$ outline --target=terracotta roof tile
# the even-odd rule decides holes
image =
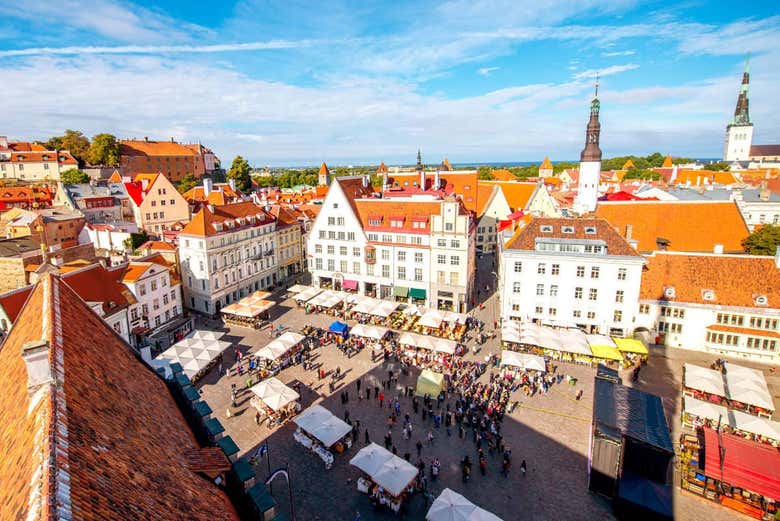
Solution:
[[[711,184],[717,184],[730,185],[738,182],[735,176],[730,172],[702,170],[688,169],[679,169],[674,183],[679,185],[682,184],[696,186]]]
[[[234,189],[227,183],[215,183],[209,197],[213,194],[217,193],[222,193],[222,198],[220,200],[230,202],[240,197],[241,193]],[[204,196],[204,190],[203,186],[195,186],[183,194],[183,196],[189,203],[202,202],[206,199]],[[215,205],[215,201],[208,201]],[[218,204],[226,204],[224,201],[223,202]]]
[[[552,170],[553,166],[548,156],[546,156],[543,161],[539,168],[542,169],[548,170]]]
[[[742,255],[691,254],[667,252],[656,252],[647,257],[648,263],[642,277],[640,292],[640,298],[647,300],[665,300],[700,304],[751,307],[756,307],[756,297],[763,295],[767,297],[768,308],[780,308],[780,270],[776,267],[773,257]],[[704,300],[704,290],[711,290],[714,294],[714,300]],[[674,298],[667,297],[665,291],[667,287],[674,287]]]
[[[121,156],[194,156],[195,152],[181,144],[169,141],[123,140],[119,142]]]
[[[430,233],[430,215],[441,213],[442,200],[429,201],[407,200],[392,198],[384,199],[361,199],[356,201],[356,213],[361,222],[363,228],[368,231],[380,231],[414,233]],[[381,226],[369,226],[369,219],[373,219],[381,217]],[[391,227],[391,220],[397,220],[403,218],[403,225],[399,227]],[[468,215],[467,211],[461,201],[459,215]],[[425,222],[425,228],[414,228],[413,222]]]
[[[17,324],[0,349],[0,448],[4,456],[0,460],[0,519],[49,519],[49,512],[58,506],[67,508],[75,520],[100,521],[111,519],[136,519],[213,521],[239,519],[226,494],[188,468],[187,454],[199,447],[163,381],[133,355],[130,349],[61,279],[46,273],[34,288]],[[27,341],[47,341],[56,385],[43,384],[35,395],[28,392],[28,374],[20,352]],[[70,478],[66,484],[56,478],[63,472]]]
[[[707,329],[715,331],[735,333],[752,336],[757,336],[773,338],[780,338],[780,333],[761,329],[755,329],[740,327],[729,326],[729,325],[714,324],[707,326]]]
[[[608,255],[634,256],[642,256],[628,244],[604,219],[596,218],[534,218],[506,244],[507,249],[535,250],[536,238],[576,239],[601,240],[606,244]],[[552,226],[552,232],[543,232],[541,226]],[[585,233],[585,228],[595,228],[595,234]],[[573,229],[573,233],[563,233],[564,227],[569,227]]]
[[[320,175],[325,174],[327,175],[330,174],[329,170],[325,162],[324,161],[321,165],[319,172]]]
[[[631,238],[637,240],[639,251],[648,252],[658,249],[656,242],[659,238],[669,240],[669,251],[712,252],[716,244],[722,244],[725,252],[742,252],[741,241],[750,234],[735,202],[667,201],[599,202],[595,214],[609,221],[624,236],[628,225],[631,225]]]
[[[508,170],[502,169],[498,169],[496,170],[491,170],[491,173],[494,179],[498,181],[517,181],[517,177]]]
[[[496,185],[500,187],[512,211],[521,210],[526,208],[539,185],[533,182],[526,182],[514,181],[510,182],[502,181],[479,181],[480,185]]]
[[[670,155],[666,155],[664,159],[663,164],[660,166],[663,168],[671,168],[673,167],[673,163],[672,159]]]
[[[20,288],[0,295],[0,306],[5,312],[12,324],[16,319],[21,311],[31,292],[32,287],[30,286]]]
[[[752,145],[750,149],[750,156],[780,156],[780,144],[774,144],[770,145]]]
[[[148,262],[130,262],[126,270],[122,279],[123,283],[132,283],[136,281],[143,276],[143,275],[148,269],[152,264]]]
[[[213,207],[203,206],[180,232],[187,235],[204,236],[213,235],[220,232],[215,225],[220,224],[224,225],[228,223],[235,224],[234,228],[223,228],[223,231],[235,230],[242,227],[260,226],[273,222],[274,217],[268,213],[260,206],[252,202],[239,202]],[[237,219],[251,217],[256,218],[253,224],[247,221],[242,224],[237,223]]]
[[[161,241],[148,241],[137,248],[140,250],[163,251],[176,251],[176,247],[172,244],[167,242]]]

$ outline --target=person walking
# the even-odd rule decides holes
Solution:
[[[523,478],[524,476],[525,478],[527,469],[526,462],[525,460],[522,460],[520,467],[520,471],[521,471]]]
[[[382,408],[383,406],[384,397],[384,393],[382,392],[380,392],[379,395],[379,407]]]
[[[366,428],[364,435],[365,444],[368,445],[370,442],[370,438],[368,429]]]
[[[361,380],[359,377],[356,381],[356,386],[358,395],[360,394],[361,386]]]
[[[419,439],[416,444],[417,453],[418,455],[418,459],[421,455],[421,453],[423,446],[422,442]]]
[[[434,435],[432,431],[430,429],[427,436],[428,445],[433,446],[434,439]]]

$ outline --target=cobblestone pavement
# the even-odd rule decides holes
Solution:
[[[488,474],[481,477],[476,466],[470,483],[462,483],[458,463],[465,454],[476,462],[476,448],[470,439],[460,440],[455,429],[449,438],[445,429],[433,429],[432,422],[412,413],[409,399],[401,397],[402,415],[409,411],[415,429],[412,440],[402,440],[400,424],[392,428],[392,438],[400,456],[410,452],[412,464],[418,462],[414,444],[432,429],[435,435],[434,445],[423,447],[422,458],[428,465],[433,457],[440,458],[442,469],[438,481],[429,483],[429,491],[435,496],[447,486],[506,520],[593,519],[613,520],[610,503],[587,491],[587,461],[594,369],[570,364],[559,364],[559,371],[579,378],[576,387],[565,385],[553,386],[547,394],[530,398],[515,396],[522,404],[504,420],[503,430],[506,442],[511,447],[513,468],[508,478],[499,475],[500,455],[488,456]],[[337,455],[333,468],[327,472],[321,460],[295,442],[292,436],[296,426],[291,422],[273,431],[256,426],[248,389],[240,393],[235,414],[227,419],[225,413],[230,401],[230,383],[246,388],[243,378],[219,375],[216,368],[199,383],[203,396],[240,448],[242,457],[247,457],[264,441],[268,441],[271,469],[287,463],[293,482],[296,516],[299,521],[334,520],[352,521],[359,511],[363,520],[398,519],[386,511],[374,511],[365,495],[356,490],[355,481],[360,474],[348,461],[364,444],[364,431],[367,426],[371,440],[382,444],[390,410],[380,408],[376,400],[357,400],[355,379],[361,378],[364,390],[367,382],[382,382],[393,365],[371,360],[369,351],[347,358],[330,344],[315,351],[315,369],[305,372],[300,365],[286,369],[278,376],[284,383],[301,382],[303,407],[319,402],[341,418],[347,409],[351,419],[360,421],[361,433],[357,444],[343,454]],[[713,358],[703,353],[653,348],[649,362],[642,372],[636,387],[662,395],[675,440],[679,429],[681,367],[687,361],[707,365]],[[675,496],[676,519],[717,521],[740,518],[739,514],[677,489]],[[275,308],[275,323],[296,332],[307,323],[326,328],[335,318],[324,315],[307,315],[289,299]],[[272,340],[267,332],[237,328],[223,329],[243,352],[254,352]],[[329,370],[340,366],[343,376],[333,394],[329,393],[329,379],[318,380],[316,370],[320,365]],[[422,521],[428,506],[420,494],[412,498],[406,519]],[[282,479],[273,483],[273,492],[282,510],[289,513],[287,488]],[[491,315],[497,307],[493,297],[478,314],[492,326]],[[497,339],[487,343],[476,356],[482,357],[498,350]],[[770,391],[777,399],[780,379],[767,373]],[[259,478],[267,475],[267,460],[262,458],[256,468]],[[400,380],[400,385],[415,385],[416,372]],[[517,470],[522,459],[527,461],[528,473],[524,479]],[[234,366],[233,352],[225,355],[225,368]],[[339,396],[343,390],[349,391],[349,403],[342,405]],[[575,392],[581,388],[584,394],[579,402],[575,398]],[[198,325],[216,328],[215,323]]]

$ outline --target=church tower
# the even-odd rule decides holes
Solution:
[[[318,182],[319,186],[330,186],[330,173],[328,167],[324,161],[321,165],[318,176]]]
[[[723,161],[745,161],[749,159],[753,133],[753,127],[749,117],[749,100],[748,96],[749,84],[749,56],[748,56],[737,101],[733,120],[728,124],[727,129],[723,157]]]
[[[587,126],[585,147],[581,153],[581,158],[579,171],[578,190],[574,205],[574,209],[577,213],[584,214],[595,210],[598,197],[598,187],[600,178],[602,153],[599,147],[600,131],[599,113],[600,105],[598,98],[598,78],[595,89],[595,95],[591,103],[590,118]]]

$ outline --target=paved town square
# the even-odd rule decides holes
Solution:
[[[476,462],[477,450],[469,432],[460,440],[457,429],[433,428],[433,421],[411,411],[411,398],[400,397],[401,416],[409,412],[413,426],[412,439],[404,440],[400,420],[390,429],[399,457],[409,452],[411,463],[418,464],[416,440],[424,442],[420,458],[425,462],[429,493],[435,498],[446,486],[467,496],[472,501],[505,519],[614,519],[610,503],[587,490],[587,462],[593,391],[594,368],[559,362],[557,371],[578,379],[575,387],[564,383],[553,385],[546,394],[528,398],[518,392],[511,398],[520,404],[504,418],[502,431],[506,445],[510,448],[512,465],[507,478],[501,474],[501,454],[487,454],[486,476],[475,470],[467,484],[462,481],[459,462],[466,455]],[[314,350],[312,369],[304,371],[301,365],[290,366],[277,376],[286,384],[300,383],[303,409],[318,402],[342,419],[347,410],[351,421],[360,421],[360,433],[353,447],[336,456],[332,470],[326,470],[322,461],[292,439],[296,424],[289,422],[272,430],[256,424],[245,376],[220,376],[216,368],[199,383],[203,396],[240,448],[241,457],[249,459],[263,442],[268,444],[271,469],[288,464],[293,484],[296,519],[352,520],[359,511],[362,519],[396,519],[389,510],[374,510],[367,496],[355,490],[360,471],[348,462],[365,443],[366,429],[372,441],[381,444],[388,429],[388,398],[381,408],[376,398],[358,400],[356,382],[360,378],[362,387],[378,385],[386,397],[395,396],[403,386],[415,386],[418,370],[400,378],[392,390],[381,387],[389,369],[399,373],[397,362],[372,361],[368,348],[349,358],[332,344]],[[653,347],[649,361],[635,386],[661,396],[676,440],[679,431],[681,366],[687,361],[707,366],[714,358],[703,353]],[[676,489],[675,508],[678,519],[707,519],[715,521],[732,519],[739,514]],[[322,314],[307,314],[288,298],[273,310],[273,326],[296,332],[308,324],[326,329],[335,317]],[[270,331],[232,328],[223,339],[234,341],[245,354],[253,353],[271,341]],[[429,505],[422,494],[416,493],[409,504],[405,519],[423,519]],[[289,513],[289,500],[283,479],[273,482],[273,494],[282,510]],[[499,350],[497,338],[487,342],[476,355],[470,350],[466,359],[482,358]],[[330,392],[331,377],[317,378],[320,367],[330,373],[339,367],[341,375]],[[231,383],[241,388],[230,418],[225,417],[230,404]],[[430,463],[434,457],[441,461],[441,472],[436,482],[430,479]],[[263,457],[255,459],[258,478],[268,475],[268,461]],[[780,391],[780,379],[766,371],[771,393],[776,397]],[[234,363],[234,353],[226,353],[224,367],[228,372]],[[477,315],[488,320],[492,298]],[[524,459],[528,472],[524,477],[518,468]],[[432,446],[426,441],[429,430],[435,435]],[[341,404],[341,394],[348,391],[349,402]],[[481,379],[487,381],[490,368]]]

